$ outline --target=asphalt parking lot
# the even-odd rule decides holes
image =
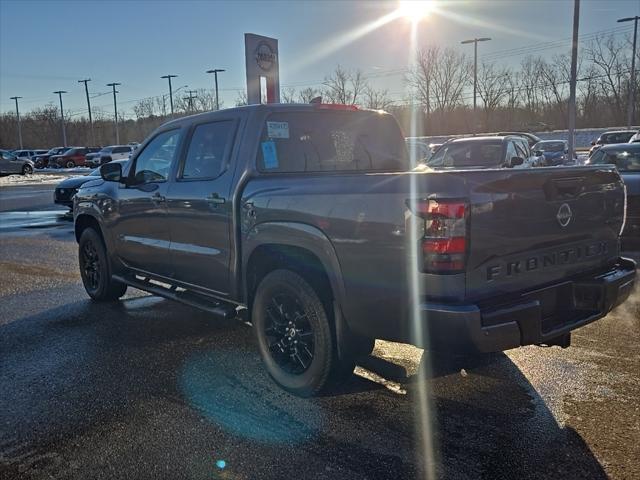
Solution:
[[[293,397],[278,389],[261,366],[249,326],[239,322],[212,320],[207,314],[131,289],[123,301],[112,304],[93,304],[84,293],[77,268],[76,247],[69,215],[50,203],[53,185],[0,187],[0,478],[65,478],[378,479],[421,478],[430,473],[442,478],[603,478],[640,479],[640,290],[623,307],[600,321],[576,331],[571,349],[528,347],[482,358],[443,358],[406,345],[381,342],[339,391],[313,400]],[[420,414],[425,404],[430,417],[423,423]],[[428,393],[426,404],[419,392]]]

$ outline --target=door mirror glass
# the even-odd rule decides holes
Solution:
[[[117,182],[122,182],[122,165],[119,163],[106,163],[100,167],[100,175],[102,179],[106,181]]]
[[[591,141],[590,143],[593,147],[594,145],[595,147],[596,143],[595,141]]]

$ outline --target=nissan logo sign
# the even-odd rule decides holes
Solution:
[[[255,57],[257,64],[262,71],[267,71],[271,70],[276,61],[276,56],[273,50],[269,44],[263,41],[259,43],[255,51]]]
[[[556,216],[557,220],[561,227],[566,227],[570,222],[572,218],[572,212],[570,206],[565,203],[560,206]]]

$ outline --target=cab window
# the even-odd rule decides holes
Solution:
[[[168,179],[170,168],[175,157],[180,135],[180,130],[171,130],[159,134],[150,141],[142,152],[138,155],[133,173],[133,183],[140,184],[166,181]]]
[[[189,147],[180,178],[185,179],[195,179],[216,178],[224,171],[228,155],[232,144],[235,121],[229,120],[202,124],[195,127],[190,142]]]

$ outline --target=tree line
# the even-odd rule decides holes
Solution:
[[[307,103],[320,95],[326,103],[338,103],[385,110],[394,114],[407,134],[411,131],[412,119],[417,119],[416,135],[439,135],[506,130],[540,131],[567,128],[567,110],[569,93],[570,55],[554,55],[549,58],[527,54],[515,68],[490,61],[479,61],[477,73],[477,115],[472,115],[473,63],[467,54],[454,48],[432,45],[418,51],[415,64],[404,73],[403,83],[407,93],[395,101],[387,89],[376,88],[362,71],[337,67],[319,86],[300,89],[286,87],[281,90],[281,103]],[[626,123],[631,67],[631,39],[610,34],[596,37],[579,50],[576,124],[578,128],[620,126]],[[215,109],[215,93],[206,88],[175,96],[172,117],[167,94],[138,100],[132,109],[133,116],[119,118],[120,143],[143,140],[152,130],[171,118]],[[24,147],[43,148],[61,144],[60,111],[53,103],[21,115]],[[65,113],[68,145],[107,145],[115,142],[113,114],[95,109],[93,135],[87,117]],[[0,114],[0,147],[17,147],[17,125],[15,113]],[[246,92],[239,90],[235,105],[246,105]],[[640,110],[640,92],[636,97],[636,111]]]

